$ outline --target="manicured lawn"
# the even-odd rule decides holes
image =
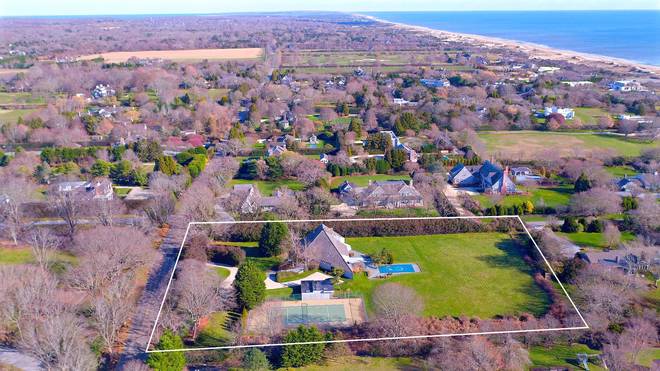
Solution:
[[[357,216],[364,217],[435,217],[440,216],[436,209],[428,208],[404,208],[400,209],[385,209],[363,210],[358,211]]]
[[[458,316],[463,315],[490,318],[497,315],[516,314],[526,312],[538,315],[544,314],[549,305],[548,296],[533,281],[531,269],[522,261],[520,249],[506,234],[496,233],[467,233],[461,234],[430,235],[397,237],[376,237],[348,238],[347,242],[356,250],[368,254],[375,254],[385,247],[392,252],[396,263],[412,262],[419,265],[422,272],[395,276],[385,279],[371,280],[360,274],[342,284],[341,289],[363,294],[369,311],[373,310],[370,296],[376,287],[386,282],[396,282],[413,288],[425,301],[425,315],[442,316]]]
[[[611,175],[615,177],[621,178],[625,176],[632,176],[638,173],[637,172],[632,166],[625,165],[621,165],[623,166],[617,166],[605,167],[604,169]]]
[[[318,270],[311,270],[307,271],[304,271],[299,273],[287,272],[281,272],[278,274],[277,281],[280,282],[289,282],[305,278],[312,274],[316,272],[318,272]]]
[[[37,111],[33,109],[16,109],[14,110],[0,110],[0,124],[8,122],[15,122],[21,117],[25,118],[31,113]]]
[[[357,186],[367,186],[369,183],[369,181],[375,181],[398,180],[404,180],[408,182],[411,179],[409,175],[396,175],[378,174],[373,175],[359,175],[349,176],[333,177],[331,183],[331,188],[336,188],[342,183],[346,180],[353,183]]]
[[[382,357],[369,357],[347,356],[327,360],[327,363],[320,365],[312,365],[300,368],[296,368],[293,370],[304,371],[354,371],[358,370],[371,371],[399,371],[403,370],[408,371],[420,371],[425,369],[422,365],[418,365],[418,361],[403,357],[394,358]]]
[[[619,136],[588,133],[573,133],[526,131],[504,131],[500,132],[482,132],[478,134],[480,139],[484,141],[490,154],[503,158],[522,159],[529,159],[549,150],[564,157],[574,156],[579,153],[598,151],[614,151],[615,154],[625,156],[639,156],[642,150],[656,147],[659,142],[636,142]]]
[[[215,266],[217,267],[213,267],[213,269],[220,278],[222,280],[223,280],[229,276],[230,272],[229,270],[223,267],[219,267]]]
[[[228,330],[228,323],[230,320],[230,315],[225,311],[213,313],[206,319],[201,322],[199,332],[195,342],[198,346],[220,346],[229,344],[234,335]]]
[[[113,187],[113,188],[115,195],[121,198],[122,198],[126,197],[131,190],[133,188],[127,187]]]
[[[532,361],[533,367],[565,367],[571,369],[580,369],[577,357],[577,353],[595,354],[599,354],[600,352],[593,350],[582,344],[574,344],[572,345],[556,345],[550,348],[539,346],[532,347],[529,352],[530,360]],[[590,361],[588,366],[592,370],[605,370],[601,366],[597,365]]]
[[[289,298],[293,293],[293,288],[289,287],[285,287],[283,288],[282,288],[266,290],[266,297],[269,298]]]
[[[21,264],[25,264],[35,262],[31,251],[29,248],[0,248],[0,265]],[[56,252],[53,261],[56,263],[62,263],[75,264],[77,261],[76,257],[68,253],[62,252]]]
[[[0,104],[45,104],[46,100],[42,97],[35,96],[31,93],[25,92],[12,93],[6,92],[0,92]]]
[[[271,196],[275,190],[281,187],[286,187],[294,191],[299,191],[304,190],[304,185],[298,181],[294,180],[263,181],[258,180],[233,179],[228,183],[232,186],[235,184],[255,184],[258,189],[262,195],[267,196]]]
[[[605,116],[610,115],[606,111],[600,108],[581,107],[577,107],[573,110],[575,111],[575,116],[581,120],[583,124],[594,124],[598,123],[599,118]]]
[[[603,248],[607,247],[606,242],[604,238],[602,233],[592,233],[584,232],[568,233],[558,232],[558,234],[568,239],[572,242],[579,246],[586,247],[590,247]],[[623,242],[635,240],[635,235],[631,232],[625,231],[621,233],[621,239]]]
[[[570,198],[573,193],[573,185],[559,185],[561,186],[531,188],[519,187],[519,190],[530,193],[523,195],[509,195],[500,198],[498,204],[506,206],[511,206],[519,204],[525,201],[530,200],[536,207],[542,203],[546,206],[555,208],[559,206],[569,205]],[[472,196],[481,204],[482,208],[487,208],[493,205],[493,199],[487,195],[480,194]]]
[[[653,361],[660,359],[660,348],[650,348],[642,350],[638,356],[637,363],[642,366],[650,368]]]
[[[213,244],[217,245],[221,245],[234,246],[242,247],[246,254],[246,260],[250,261],[256,264],[260,269],[264,271],[268,271],[280,263],[280,259],[277,257],[270,257],[262,255],[258,248],[258,242],[254,241],[249,241],[245,242],[214,242]]]

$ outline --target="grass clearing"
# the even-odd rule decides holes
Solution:
[[[546,206],[555,208],[559,206],[567,206],[573,193],[573,185],[559,185],[561,186],[532,188],[518,187],[522,191],[530,193],[526,195],[509,195],[501,197],[493,197],[483,194],[473,195],[472,197],[478,201],[482,208],[488,208],[495,204],[499,204],[505,206],[511,206],[520,204],[525,201],[529,200],[536,206],[543,204]]]
[[[220,346],[230,344],[234,337],[234,334],[229,329],[229,323],[231,318],[228,312],[223,311],[213,313],[200,322],[200,327],[198,335],[195,341],[196,345],[203,346]]]
[[[575,244],[579,246],[583,247],[606,248],[607,246],[603,233],[595,233],[583,232],[569,233],[557,232],[557,234],[561,236],[566,238]],[[621,232],[621,242],[628,242],[634,240],[636,235],[629,231]]]
[[[655,360],[660,359],[660,348],[656,347],[657,348],[650,348],[642,350],[638,356],[637,360],[637,364],[646,367],[650,368]]]
[[[581,369],[577,357],[578,352],[593,355],[601,353],[591,349],[583,344],[573,344],[571,345],[556,345],[548,348],[541,346],[535,346],[530,349],[529,354],[530,360],[532,361],[533,367],[558,367],[571,369]],[[594,363],[590,359],[589,366],[590,370],[604,370],[603,367]]]
[[[484,132],[478,133],[479,138],[485,142],[489,154],[502,158],[517,160],[529,160],[545,152],[551,151],[564,157],[580,157],[587,154],[600,151],[612,151],[616,155],[632,157],[639,156],[643,150],[653,148],[658,145],[657,141],[651,142],[640,142],[613,135],[606,135],[591,133],[572,133],[529,131],[503,131],[499,132]]]
[[[424,314],[428,316],[477,316],[483,318],[491,318],[497,315],[516,314],[525,312],[540,315],[546,312],[550,303],[545,292],[534,282],[531,269],[523,260],[520,249],[508,235],[500,233],[466,233],[462,234],[427,235],[398,237],[374,237],[348,238],[347,242],[356,250],[368,254],[378,253],[382,248],[386,248],[393,253],[395,262],[408,262],[418,264],[422,272],[411,274],[396,275],[386,279],[371,280],[360,273],[340,286],[341,290],[363,294],[368,311],[374,311],[371,295],[377,286],[386,282],[395,282],[413,288],[425,301]]]
[[[600,118],[606,116],[610,116],[608,112],[607,112],[601,108],[581,107],[577,107],[574,109],[575,113],[575,117],[578,118],[582,121],[582,124],[589,124],[587,125],[597,124]]]
[[[616,166],[604,167],[605,171],[614,177],[621,178],[625,176],[632,176],[638,173],[632,166],[626,165],[622,165],[620,166]]]
[[[36,111],[35,109],[10,109],[8,110],[0,110],[0,124],[11,122],[12,123],[16,122],[20,117],[26,118],[30,114]]]
[[[0,265],[15,265],[33,263],[34,261],[34,257],[30,248],[22,247],[18,248],[6,247],[0,247]],[[59,251],[54,254],[53,263],[56,264],[77,264],[77,258],[73,255],[66,252]]]
[[[399,180],[404,180],[409,182],[411,178],[409,175],[396,175],[378,174],[373,175],[351,175],[347,176],[333,177],[331,181],[331,187],[336,188],[345,181],[348,181],[356,185],[361,187],[368,186],[369,181],[376,181]]]
[[[46,102],[45,97],[36,96],[31,93],[27,92],[0,92],[0,104],[45,104]]]
[[[277,282],[283,283],[284,282],[289,282],[301,279],[303,279],[309,276],[314,273],[319,272],[318,270],[307,270],[309,271],[304,271],[299,273],[289,272],[283,271],[285,272],[278,272],[277,277]]]
[[[287,180],[289,179],[273,181],[257,180],[233,179],[228,183],[232,186],[236,184],[254,184],[263,196],[271,196],[274,192],[276,190],[281,187],[286,187],[293,191],[301,191],[305,189],[304,184],[296,180]]]
[[[326,360],[325,364],[313,365],[294,369],[300,371],[353,371],[357,370],[372,371],[419,371],[427,369],[419,361],[404,357],[374,357],[346,356]]]
[[[217,276],[222,280],[226,279],[230,274],[230,272],[227,268],[216,266],[215,265],[212,269],[216,272]]]
[[[114,52],[100,53],[82,56],[77,59],[82,60],[92,60],[102,58],[105,63],[120,63],[125,62],[131,58],[148,59],[163,59],[181,62],[189,62],[206,60],[213,61],[236,60],[257,59],[263,56],[263,48],[227,48],[225,49],[198,49],[176,50],[129,51],[127,52]]]

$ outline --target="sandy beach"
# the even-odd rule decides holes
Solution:
[[[415,32],[429,34],[447,41],[463,43],[476,46],[491,48],[506,48],[525,53],[532,59],[537,59],[558,60],[580,64],[588,63],[592,66],[602,66],[603,68],[616,69],[627,72],[632,68],[651,73],[656,74],[660,73],[660,66],[654,66],[619,58],[559,49],[553,48],[545,45],[508,39],[499,38],[479,35],[459,33],[388,21],[371,16],[359,14],[354,14],[355,16],[381,23],[389,24],[397,28],[409,30]]]

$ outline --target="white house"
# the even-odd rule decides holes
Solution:
[[[91,94],[93,98],[98,99],[100,99],[108,96],[115,95],[115,90],[111,89],[109,85],[99,84],[98,84],[93,90]]]
[[[567,85],[571,87],[575,87],[588,86],[593,85],[593,82],[589,81],[562,81],[561,83],[565,85]]]
[[[620,81],[615,81],[609,84],[610,90],[622,92],[641,91],[647,91],[647,89],[636,80],[618,80]]]
[[[560,68],[559,67],[545,66],[540,66],[537,71],[541,74],[552,74],[560,70]]]
[[[546,117],[552,114],[556,113],[560,114],[566,119],[573,119],[575,115],[574,109],[570,108],[561,108],[554,106],[550,107],[545,107],[544,112],[544,116]]]

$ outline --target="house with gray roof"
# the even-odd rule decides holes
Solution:
[[[509,170],[507,166],[504,170],[489,161],[485,161],[482,165],[471,169],[460,163],[456,165],[450,170],[448,180],[454,185],[460,187],[475,187],[486,193],[499,194],[508,194],[517,192],[515,184],[511,179],[509,175]]]
[[[336,269],[341,269],[345,278],[353,279],[353,270],[352,265],[364,260],[361,256],[352,250],[351,246],[346,243],[345,238],[324,224],[321,224],[302,239],[304,257],[310,261],[318,263],[321,270],[330,272]]]
[[[388,180],[386,181],[380,181],[370,182],[367,187],[358,187],[347,181],[341,184],[338,190],[340,199],[349,206],[361,208],[385,208],[389,209],[400,208],[423,207],[424,203],[422,195],[414,187],[411,180],[409,184],[402,180]]]

